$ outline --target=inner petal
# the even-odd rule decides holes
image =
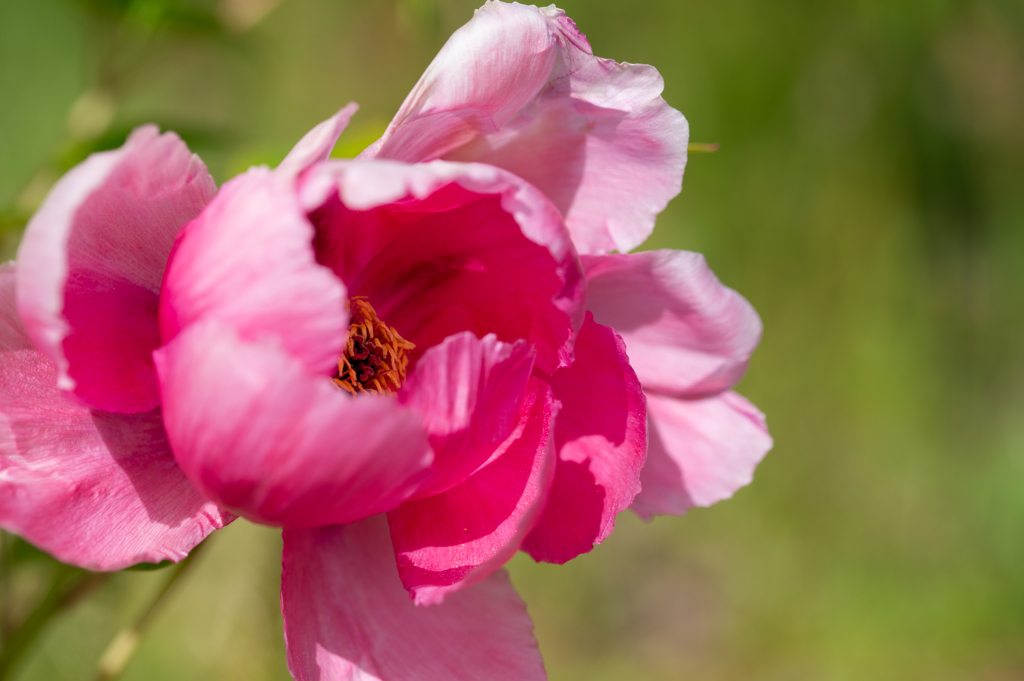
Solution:
[[[317,230],[314,243],[319,263],[332,269],[354,295],[372,299],[379,315],[417,346],[409,351],[411,363],[425,350],[460,331],[470,331],[479,338],[491,332],[506,343],[525,338],[538,349],[537,367],[548,374],[559,365],[559,353],[573,333],[568,315],[553,303],[565,285],[558,274],[558,264],[548,249],[526,238],[515,219],[502,208],[500,196],[474,193],[453,183],[422,199],[410,198],[365,211],[349,210],[336,195],[309,216]]]

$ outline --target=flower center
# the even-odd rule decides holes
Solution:
[[[401,386],[407,374],[408,358],[407,353],[416,346],[401,337],[398,332],[380,320],[371,304],[362,296],[355,296],[350,301],[351,321],[347,343],[332,379],[337,386],[354,395],[361,393],[391,394]]]

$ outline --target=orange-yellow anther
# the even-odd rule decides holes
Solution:
[[[354,395],[361,393],[375,393],[389,395],[402,386],[407,374],[408,358],[407,354],[415,345],[401,337],[398,332],[381,321],[372,306],[365,297],[357,296],[350,300],[351,323],[345,349],[338,362],[338,366],[332,380],[340,388]]]

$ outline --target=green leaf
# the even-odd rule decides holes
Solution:
[[[158,563],[139,563],[124,569],[127,571],[140,572],[146,572],[158,570],[174,565],[175,563],[169,560],[164,560]]]
[[[21,538],[12,535],[12,540],[10,551],[10,557],[11,563],[16,565],[35,562],[56,562],[50,555]]]

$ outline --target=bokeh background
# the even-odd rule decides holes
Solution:
[[[702,251],[723,281],[750,299],[764,319],[765,338],[740,389],[766,413],[776,444],[749,486],[725,504],[644,524],[626,512],[608,542],[565,566],[538,565],[522,555],[509,570],[532,615],[552,680],[556,680],[1024,680],[1024,4],[1017,0],[566,0],[564,6],[603,57],[655,65],[666,79],[665,98],[689,118],[693,141],[722,144],[718,153],[691,155],[681,195],[666,209],[648,246]],[[446,37],[469,18],[478,0],[0,0],[0,258],[13,257],[21,229],[56,177],[93,151],[118,146],[133,126],[150,121],[179,132],[222,182],[254,163],[277,163],[304,131],[353,99],[363,106],[335,153],[350,157],[376,138]],[[216,536],[153,622],[124,679],[287,680],[278,601],[280,539],[276,532],[239,521]],[[115,632],[133,619],[166,577],[157,571],[118,574],[49,625],[10,678],[51,681],[92,679],[97,660]],[[30,607],[59,567],[8,537],[1,566],[14,580],[2,596],[10,618]]]

